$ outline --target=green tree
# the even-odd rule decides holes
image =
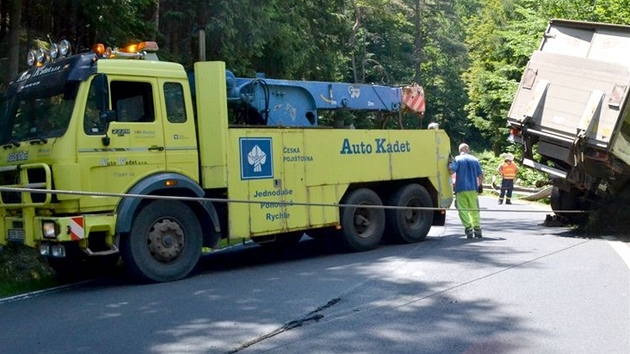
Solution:
[[[467,43],[471,65],[464,75],[469,101],[465,108],[472,123],[480,132],[497,156],[507,144],[508,130],[506,126],[506,117],[528,58],[539,43],[540,34],[544,31],[546,20],[539,15],[538,1],[531,0],[516,2],[509,0],[488,0],[476,15],[468,19]]]
[[[603,0],[601,1],[594,1],[593,14],[592,21],[605,22],[626,25],[630,24],[630,0]]]
[[[20,54],[20,38],[19,34],[21,30],[22,4],[22,0],[17,0],[9,3],[9,15],[8,38],[7,49],[8,57],[3,59],[7,61],[5,77],[2,81],[7,82],[13,77],[17,75],[19,67],[18,66]]]
[[[68,38],[76,50],[83,50],[92,46],[97,41],[112,46],[121,46],[134,39],[145,39],[156,32],[155,23],[147,15],[156,5],[155,0],[96,0],[88,2],[80,2],[72,0],[57,0],[51,1],[35,0],[25,1],[0,1],[0,49],[7,52],[6,64],[7,72],[3,82],[8,82],[17,72],[25,69],[25,55],[28,50],[49,42]]]
[[[417,7],[420,11],[421,29],[417,32],[422,34],[422,48],[413,48],[420,65],[420,72],[421,82],[425,89],[427,108],[425,123],[436,122],[449,133],[454,147],[463,141],[479,146],[476,142],[480,140],[477,130],[467,119],[463,108],[468,99],[462,74],[469,65],[469,60],[465,40],[465,27],[462,18],[468,17],[476,10],[478,5],[476,0],[424,2]]]

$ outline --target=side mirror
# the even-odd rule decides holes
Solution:
[[[104,146],[108,146],[110,143],[110,139],[107,133],[109,129],[109,124],[112,122],[117,120],[117,116],[116,111],[110,110],[104,110],[99,112],[99,125],[104,128],[104,129],[106,136],[102,138],[102,142]]]

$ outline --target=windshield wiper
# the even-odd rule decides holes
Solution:
[[[4,144],[1,146],[5,149],[8,149],[12,147],[19,147],[20,145],[20,144],[17,140],[13,139],[8,143]]]
[[[45,144],[48,142],[47,138],[43,137],[36,137],[30,140],[29,141],[29,142],[31,145],[36,144]]]

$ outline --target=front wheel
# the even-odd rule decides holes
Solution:
[[[126,271],[134,278],[141,281],[160,282],[174,281],[183,278],[189,274],[197,263],[201,254],[202,242],[202,230],[195,214],[189,206],[179,201],[169,201],[161,200],[152,202],[144,207],[138,214],[133,223],[130,234],[126,237],[121,238],[121,253]]]
[[[382,202],[378,195],[370,189],[364,188],[351,191],[341,203],[351,205],[341,208],[340,215],[342,230],[341,229],[342,239],[349,250],[357,252],[370,250],[376,248],[380,242],[384,233],[385,223],[385,211],[381,208],[369,208],[361,206],[383,206]]]

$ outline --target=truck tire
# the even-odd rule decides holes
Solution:
[[[433,210],[391,209],[385,210],[386,218],[386,227],[388,240],[398,243],[413,243],[421,241],[425,239],[432,225],[433,219]],[[422,207],[429,208],[433,206],[431,197],[427,190],[422,186],[418,184],[410,184],[400,187],[393,196],[388,201],[387,205],[395,206]]]
[[[567,211],[572,210],[579,210],[583,209],[583,206],[576,191],[567,192],[555,186],[554,186],[551,193],[550,200],[551,207],[555,214],[573,224],[583,224],[587,219],[586,214],[580,213],[572,213],[562,212],[563,210]]]
[[[200,258],[202,246],[202,232],[200,224],[191,208],[183,202],[160,200],[146,205],[138,214],[133,222],[130,234],[126,237],[121,237],[121,254],[126,273],[136,280],[144,282],[161,282],[174,281],[186,277],[195,266]]]
[[[357,252],[366,251],[376,248],[379,244],[382,238],[385,227],[385,211],[381,208],[363,208],[359,206],[349,206],[340,208],[341,229],[341,238],[344,244],[350,251]],[[383,205],[381,200],[375,192],[366,188],[361,188],[351,192],[342,200],[342,204],[357,205]]]

